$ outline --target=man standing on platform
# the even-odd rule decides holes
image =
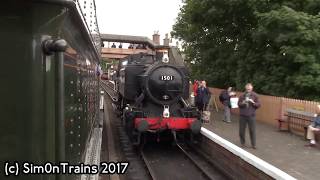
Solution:
[[[247,124],[248,124],[249,128],[249,132],[251,141],[252,148],[256,150],[256,126],[255,111],[260,107],[260,103],[259,99],[257,95],[253,90],[253,87],[251,83],[247,83],[245,87],[246,90],[243,95],[240,96],[238,103],[238,105],[240,109],[239,132],[240,140],[242,147],[245,147],[245,132]]]
[[[209,90],[206,86],[206,82],[205,81],[201,81],[199,88],[197,90],[197,95],[196,97],[198,110],[201,112],[206,111],[207,109],[207,107],[211,97],[211,94]]]

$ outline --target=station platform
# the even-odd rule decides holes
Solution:
[[[246,130],[246,143],[247,147],[243,149],[249,152],[271,164],[282,170],[292,176],[298,179],[311,180],[320,179],[319,169],[320,161],[320,149],[312,147],[305,147],[304,145],[308,144],[308,141],[305,141],[302,136],[298,136],[287,132],[279,132],[276,127],[265,124],[261,122],[257,121],[256,126],[257,149],[250,148],[250,142],[248,126]],[[216,112],[215,110],[211,112],[211,119],[210,123],[202,125],[206,128],[212,131],[223,138],[240,147],[239,130],[239,119],[238,115],[232,115],[232,123],[227,123],[223,121],[223,111]]]

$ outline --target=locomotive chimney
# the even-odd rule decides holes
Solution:
[[[153,35],[153,41],[156,45],[160,45],[160,36],[158,31],[155,31]]]
[[[165,37],[163,40],[163,45],[165,46],[169,46],[169,43],[170,39],[168,37],[168,32],[167,34],[166,32]]]

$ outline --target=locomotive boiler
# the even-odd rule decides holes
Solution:
[[[145,54],[139,54],[131,55],[120,61],[117,74],[117,84],[119,96],[119,108],[122,112],[122,120],[126,130],[129,135],[135,143],[139,144],[142,135],[152,136],[153,133],[158,141],[165,134],[173,134],[175,138],[177,134],[189,134],[191,135],[199,133],[201,126],[201,122],[199,113],[195,108],[190,106],[187,102],[189,95],[189,74],[187,68],[182,64],[171,62],[167,52],[164,52],[161,56],[157,56]],[[171,53],[170,48],[168,53]]]

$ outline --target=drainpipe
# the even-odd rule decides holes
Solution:
[[[44,52],[47,56],[54,55],[57,57],[55,63],[55,86],[56,102],[55,106],[56,126],[56,137],[55,135],[56,141],[56,162],[64,162],[65,160],[65,125],[64,121],[65,117],[63,116],[65,115],[64,100],[64,56],[63,54],[65,51],[67,47],[67,42],[63,39],[58,39],[54,40],[50,39],[44,40],[43,43],[43,50]],[[58,180],[64,180],[65,176],[61,174],[60,173],[57,177]]]

